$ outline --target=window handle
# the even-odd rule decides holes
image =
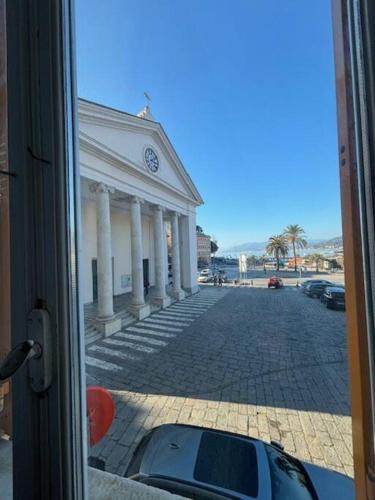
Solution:
[[[28,361],[28,376],[32,389],[37,393],[41,393],[47,390],[51,384],[52,378],[52,361],[51,338],[50,320],[49,313],[43,309],[35,309],[28,315],[27,326],[27,331],[29,339],[22,342],[12,349],[0,364],[0,381],[10,378]]]
[[[0,380],[5,380],[12,377],[25,363],[29,359],[36,357],[40,357],[42,353],[42,349],[41,345],[37,343],[32,340],[27,340],[20,343],[8,353],[6,357],[0,365]]]

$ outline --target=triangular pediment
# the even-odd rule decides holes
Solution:
[[[153,184],[158,183],[165,188],[167,187],[183,196],[196,205],[200,205],[203,201],[199,193],[185,169],[163,129],[159,123],[122,112],[80,99],[78,107],[80,142],[81,149],[94,151],[98,154],[103,153],[107,158],[111,157],[121,164],[121,168],[127,168],[137,174],[142,176]],[[150,149],[152,153],[150,161]]]

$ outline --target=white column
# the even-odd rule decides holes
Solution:
[[[165,247],[164,249],[165,241],[165,226],[163,218],[163,208],[158,205],[154,207],[153,220],[154,245],[155,267],[155,289],[153,298],[153,302],[157,303],[163,307],[167,307],[170,303],[170,300],[166,293],[165,257]]]
[[[168,244],[167,237],[168,225],[168,221],[164,220],[163,229],[163,247],[164,257],[165,279],[167,284],[169,285],[169,272],[168,251]]]
[[[179,229],[178,214],[175,212],[173,212],[171,218],[172,242],[172,263],[173,295],[179,300],[183,299],[185,295],[181,287],[181,280],[180,257],[180,252]]]
[[[180,228],[181,250],[181,278],[183,289],[192,294],[199,292],[199,288],[197,284],[197,248],[196,225],[196,218],[195,211],[191,210],[190,214],[180,217]]]
[[[165,287],[166,285],[165,281],[164,258],[164,252],[163,245],[164,241],[163,234],[164,227],[163,218],[163,210],[159,205],[154,207],[153,220],[154,244],[155,266],[155,297],[163,299],[166,295]]]
[[[98,286],[98,319],[105,319],[113,316],[113,286],[112,263],[111,234],[110,205],[109,193],[114,192],[114,189],[101,182],[92,186],[90,189],[96,193],[97,215],[97,264]]]
[[[139,197],[132,197],[131,202],[131,249],[132,271],[132,305],[136,307],[141,307],[145,304],[144,297],[143,259],[142,231],[141,216],[141,203]]]

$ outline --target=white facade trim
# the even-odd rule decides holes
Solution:
[[[191,198],[195,200],[196,205],[203,205],[203,200],[168,138],[162,126],[158,123],[123,112],[80,99],[78,109],[79,122],[97,125],[110,128],[114,128],[150,136],[154,139],[157,144],[163,151],[175,168],[176,172],[185,185],[191,190]],[[84,134],[80,130],[80,138],[85,139]],[[105,150],[110,148],[104,147]]]
[[[79,101],[80,161],[82,224],[83,303],[91,303],[96,297],[103,302],[98,309],[103,311],[110,321],[112,295],[120,295],[130,291],[133,296],[128,310],[138,317],[146,317],[150,312],[150,306],[143,296],[145,284],[157,285],[157,299],[161,307],[166,307],[170,298],[162,290],[169,282],[166,225],[174,221],[172,242],[175,283],[173,289],[175,298],[180,300],[188,293],[195,293],[198,289],[196,283],[197,259],[196,226],[196,209],[203,201],[160,125],[155,122],[84,101]],[[144,151],[148,146],[155,151],[159,160],[159,168],[155,173],[148,169],[144,159]],[[98,186],[109,186],[105,204],[97,194]],[[114,313],[111,325],[105,325],[104,334],[110,334],[115,331],[117,318]],[[155,223],[155,207],[159,207],[159,219]],[[163,235],[155,234],[155,227],[162,228]],[[104,254],[107,263],[99,265],[98,259],[103,259]],[[155,253],[155,241],[158,246]],[[102,287],[100,294],[97,287]]]

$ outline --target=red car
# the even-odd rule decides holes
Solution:
[[[275,288],[279,288],[283,287],[283,284],[282,279],[275,276],[273,277],[271,277],[268,282],[268,288],[274,287]]]

